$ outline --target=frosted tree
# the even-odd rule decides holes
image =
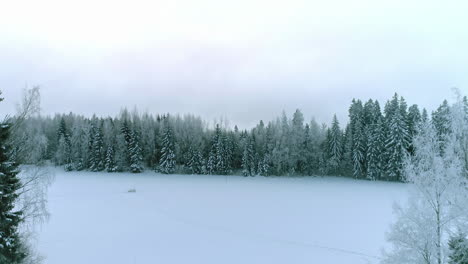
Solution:
[[[407,155],[404,164],[405,179],[412,183],[413,191],[406,206],[395,205],[395,212],[398,218],[388,235],[388,239],[393,245],[393,251],[385,254],[384,263],[397,263],[401,264],[410,263],[441,264],[447,262],[447,243],[452,230],[462,227],[466,228],[468,214],[465,207],[468,202],[467,191],[467,179],[462,175],[463,171],[461,161],[455,152],[456,138],[452,136],[447,138],[443,155],[440,151],[439,138],[436,128],[431,124],[427,123],[422,126],[420,133],[414,138],[415,156]]]
[[[449,248],[449,259],[448,264],[468,264],[468,239],[466,234],[462,232],[458,232],[457,234],[453,235],[450,239],[448,244]]]
[[[408,125],[406,121],[406,117],[403,110],[405,108],[400,106],[400,102],[396,94],[395,95],[392,100],[386,108],[387,134],[385,144],[387,165],[386,170],[389,180],[400,181],[402,180],[402,166],[403,160],[409,148],[409,138]]]
[[[245,176],[254,176],[256,173],[255,169],[256,165],[256,159],[254,149],[254,141],[251,136],[247,136],[249,137],[245,138],[244,149],[242,159],[242,174]]]
[[[383,167],[382,153],[384,152],[384,144],[383,146],[384,138],[384,126],[382,118],[378,118],[376,123],[369,126],[368,129],[368,137],[367,156],[366,160],[367,164],[367,179],[374,180],[380,179],[382,175]]]
[[[359,100],[353,100],[351,106],[349,110],[349,116],[350,120],[348,133],[350,133],[347,144],[349,144],[350,148],[350,156],[352,164],[353,171],[353,175],[355,178],[359,178],[363,176],[364,172],[365,154],[366,143],[365,142],[365,130],[363,110],[362,102]]]
[[[220,124],[217,124],[213,135],[211,141],[211,145],[209,155],[208,153],[207,170],[208,174],[213,174],[217,173],[218,169],[218,166],[222,165],[219,161],[220,154],[219,151],[222,151],[220,139],[221,137],[221,129],[219,125]]]
[[[61,136],[59,140],[58,147],[56,153],[56,163],[59,165],[64,165],[65,170],[69,171],[73,170],[72,157],[72,152],[70,140],[66,137]]]
[[[337,117],[334,115],[331,128],[329,132],[329,135],[327,139],[328,143],[329,162],[329,166],[331,171],[336,173],[338,171],[342,157],[342,149],[343,151],[342,142],[342,134]]]
[[[115,160],[115,154],[114,147],[111,145],[109,145],[106,152],[105,166],[105,170],[108,172],[116,172],[117,170],[117,168]]]
[[[231,167],[230,168],[232,157],[232,149],[229,139],[218,124],[215,129],[211,142],[211,148],[208,159],[207,168],[209,174],[215,174],[213,173],[222,174],[226,174],[230,171]]]
[[[298,109],[294,112],[293,116],[291,130],[290,145],[291,143],[290,157],[291,161],[290,162],[290,166],[294,172],[302,172],[304,168],[305,164],[303,149],[304,133],[305,133],[304,124],[304,117],[301,111]]]
[[[123,119],[122,123],[121,128],[122,139],[124,140],[126,148],[122,150],[124,151],[123,155],[124,155],[126,160],[124,168],[125,167],[129,167],[130,163],[130,153],[131,133],[131,129],[130,124],[127,118],[128,118],[126,114],[125,113]]]
[[[468,100],[466,96],[462,97],[459,90],[456,89],[454,90],[457,101],[451,106],[450,111],[451,123],[450,131],[452,131],[453,135],[457,140],[456,152],[459,156],[463,164],[466,178],[468,175]]]
[[[204,161],[202,154],[199,150],[190,149],[189,152],[190,157],[189,160],[188,164],[187,164],[192,174],[201,174],[203,173],[203,169]]]
[[[353,138],[352,152],[353,172],[353,176],[356,178],[360,178],[365,174],[365,169],[363,165],[365,161],[365,154],[366,156],[365,149],[366,148],[365,141],[365,135],[364,124],[362,120],[358,119],[354,125]]]
[[[91,125],[90,134],[89,149],[90,153],[89,158],[89,169],[92,171],[101,171],[105,168],[104,163],[105,165],[104,157],[105,151],[103,139],[102,124],[99,128],[95,126],[97,125],[93,124]]]
[[[129,169],[127,157],[128,155],[128,147],[123,134],[122,133],[118,133],[116,137],[116,143],[114,147],[115,147],[114,160],[116,167],[117,171],[124,171]]]
[[[317,151],[314,147],[314,142],[312,138],[312,135],[311,130],[309,124],[306,124],[305,127],[304,132],[304,136],[302,144],[302,153],[304,161],[304,165],[303,172],[307,175],[311,175],[315,168],[314,153],[316,151]]]
[[[62,116],[60,123],[57,133],[58,143],[57,151],[55,156],[56,164],[61,165],[65,165],[65,170],[69,171],[73,169],[72,160],[72,151],[71,147],[70,135],[64,119]]]
[[[161,156],[159,166],[159,171],[166,174],[172,174],[175,170],[176,161],[175,148],[175,144],[173,132],[168,120],[166,118],[162,138],[162,143]]]
[[[143,160],[142,155],[142,150],[140,147],[137,133],[134,130],[131,132],[129,146],[130,164],[130,168],[131,172],[135,173],[139,173],[143,171],[142,160]]]
[[[445,144],[446,136],[447,135],[451,132],[451,120],[450,107],[447,101],[448,100],[444,100],[442,104],[443,105],[440,105],[436,111],[432,113],[432,123],[433,123],[438,135],[440,144],[441,152],[443,149]]]
[[[78,170],[82,170],[86,168],[86,163],[88,159],[88,155],[87,146],[89,139],[84,124],[75,122],[72,129],[71,139],[70,140],[72,156],[73,164],[74,169]]]

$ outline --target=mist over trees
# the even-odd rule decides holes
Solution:
[[[382,110],[379,102],[371,99],[365,102],[357,99],[352,100],[349,110],[349,122],[341,125],[335,115],[331,121],[331,125],[319,124],[313,119],[306,121],[301,110],[296,110],[290,118],[284,111],[278,118],[267,123],[260,121],[254,128],[247,130],[239,130],[236,126],[232,129],[217,124],[214,128],[209,127],[201,118],[191,115],[177,116],[166,114],[159,115],[139,114],[136,109],[131,112],[125,109],[116,117],[86,117],[72,113],[49,116],[36,116],[27,118],[21,133],[21,140],[26,142],[34,150],[27,155],[14,155],[23,163],[32,164],[48,160],[69,170],[105,171],[109,172],[126,171],[137,173],[147,169],[165,173],[216,174],[238,174],[246,176],[263,175],[339,175],[372,180],[404,181],[403,172],[403,160],[406,154],[414,154],[413,139],[418,133],[418,127],[422,121],[431,120],[439,136],[451,129],[447,100],[429,117],[425,108],[421,111],[417,105],[408,106],[404,98],[396,94],[386,102]]]

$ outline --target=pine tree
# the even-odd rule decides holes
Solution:
[[[1,193],[0,204],[0,263],[20,264],[26,256],[26,252],[24,252],[22,243],[19,234],[18,228],[23,216],[23,212],[15,209],[15,203],[19,197],[18,191],[21,187],[21,182],[17,175],[19,172],[17,164],[12,161],[9,155],[9,149],[7,142],[10,136],[10,131],[11,125],[8,123],[2,123],[0,126],[0,195]]]
[[[418,129],[421,123],[421,118],[422,120],[421,114],[417,105],[412,105],[408,110],[408,123],[409,143],[409,151],[412,155],[414,152],[414,147],[412,143],[412,139],[417,135]]]
[[[94,125],[92,125],[90,134],[91,132],[92,136],[90,138],[90,152],[91,150],[90,158],[89,167],[91,171],[101,171],[105,168],[104,153],[103,134],[102,129],[102,125],[98,128]]]
[[[364,175],[365,171],[365,151],[366,145],[365,140],[365,129],[363,109],[362,102],[359,100],[353,100],[349,112],[350,122],[349,127],[350,139],[349,143],[351,148],[350,152],[353,171],[353,176],[356,178],[360,178]]]
[[[302,113],[298,108],[293,115],[291,130],[290,147],[290,166],[293,173],[301,173],[304,171],[305,163],[303,152],[304,128],[304,118]]]
[[[333,118],[331,129],[329,131],[327,141],[328,148],[328,152],[329,166],[332,173],[337,173],[339,169],[342,158],[342,149],[343,151],[342,142],[342,134],[336,114],[335,114]]]
[[[211,141],[211,149],[209,153],[209,156],[207,165],[207,169],[209,174],[228,174],[231,168],[232,158],[232,147],[228,137],[220,128],[219,124],[216,124],[215,132]]]
[[[226,151],[225,142],[225,138],[223,134],[220,130],[219,126],[218,125],[216,130],[218,135],[217,136],[217,142],[215,143],[216,167],[216,173],[221,175],[226,174],[228,170],[228,166],[226,158],[227,154]]]
[[[172,174],[175,170],[176,160],[175,149],[175,145],[173,131],[166,117],[165,121],[165,125],[163,133],[162,143],[161,156],[160,160],[159,167],[160,172],[167,174]]]
[[[388,131],[387,137],[385,143],[387,165],[386,170],[389,180],[398,181],[402,181],[402,163],[409,147],[409,141],[408,126],[405,115],[403,111],[401,110],[405,108],[400,106],[400,102],[396,93],[392,100],[386,108],[386,116]]]
[[[60,123],[59,128],[57,132],[58,140],[57,148],[55,157],[55,161],[57,165],[65,165],[65,170],[70,171],[73,169],[72,160],[72,149],[69,132],[68,131],[64,118],[62,116]]]
[[[108,172],[116,172],[117,170],[117,168],[114,155],[114,147],[110,145],[109,145],[106,152],[105,166],[105,170]]]
[[[139,144],[139,141],[137,133],[133,130],[131,133],[130,138],[129,148],[130,160],[130,168],[131,172],[135,173],[139,173],[143,171],[142,160],[143,160],[142,155],[142,151]]]
[[[313,152],[314,154],[313,147],[314,143],[313,142],[309,124],[306,124],[305,126],[303,143],[302,150],[302,155],[304,159],[305,164],[303,170],[303,172],[307,175],[312,175],[313,170],[315,169],[314,167],[315,163],[313,159]]]
[[[88,150],[87,152],[88,137],[86,134],[84,126],[80,124],[75,124],[73,128],[70,142],[71,146],[72,158],[73,164],[73,168],[79,171],[85,169],[87,160],[88,160],[87,156]]]
[[[462,232],[458,232],[458,233],[450,238],[448,245],[449,245],[449,249],[450,251],[448,264],[468,264],[468,240],[466,235]]]
[[[450,108],[447,101],[448,100],[444,100],[442,104],[443,105],[440,105],[436,111],[432,113],[432,122],[436,129],[438,137],[439,135],[440,147],[442,153],[445,146],[446,138],[446,136],[451,133],[450,109]]]
[[[244,150],[242,160],[242,174],[245,176],[254,176],[256,173],[255,168],[256,164],[256,160],[254,150],[254,144],[253,140],[251,136],[248,136],[245,140],[244,146]]]
[[[131,159],[130,149],[131,139],[131,130],[129,122],[126,117],[125,119],[124,117],[121,128],[121,133],[125,143],[125,149],[122,149],[124,153],[123,154],[125,158],[125,164],[126,165],[122,166],[126,168],[129,167],[131,163],[130,159]]]
[[[191,148],[189,151],[189,154],[190,156],[188,164],[187,164],[192,174],[202,174],[203,172],[203,157],[200,151],[199,150],[195,150]]]
[[[383,141],[384,143],[383,124],[383,119],[379,118],[376,123],[369,126],[368,135],[367,158],[366,157],[367,167],[367,179],[373,180],[377,180],[381,178],[383,170],[382,154],[384,150]]]

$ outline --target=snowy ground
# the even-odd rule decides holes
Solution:
[[[384,235],[392,218],[392,202],[405,199],[407,186],[396,183],[357,181],[348,179],[327,177],[285,178],[191,175],[162,175],[149,172],[142,174],[121,173],[117,174],[82,172],[65,172],[56,169],[56,179],[49,192],[50,221],[43,226],[40,234],[39,249],[47,258],[45,264],[83,264],[188,263],[218,264],[234,263],[344,263],[348,264],[377,263],[381,249],[385,244]],[[126,192],[135,187],[136,193]]]

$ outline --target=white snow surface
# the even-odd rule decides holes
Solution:
[[[400,183],[374,182],[332,177],[258,177],[195,175],[162,175],[150,171],[140,174],[122,173],[66,172],[56,168],[55,181],[49,189],[49,207],[51,214],[49,222],[43,225],[39,234],[38,249],[46,257],[45,264],[72,264],[111,263],[115,264],[170,263],[236,264],[261,263],[336,263],[357,264],[378,263],[381,250],[385,245],[385,234],[394,218],[392,214],[392,203],[406,199],[407,186]],[[137,192],[127,192],[133,188]]]

